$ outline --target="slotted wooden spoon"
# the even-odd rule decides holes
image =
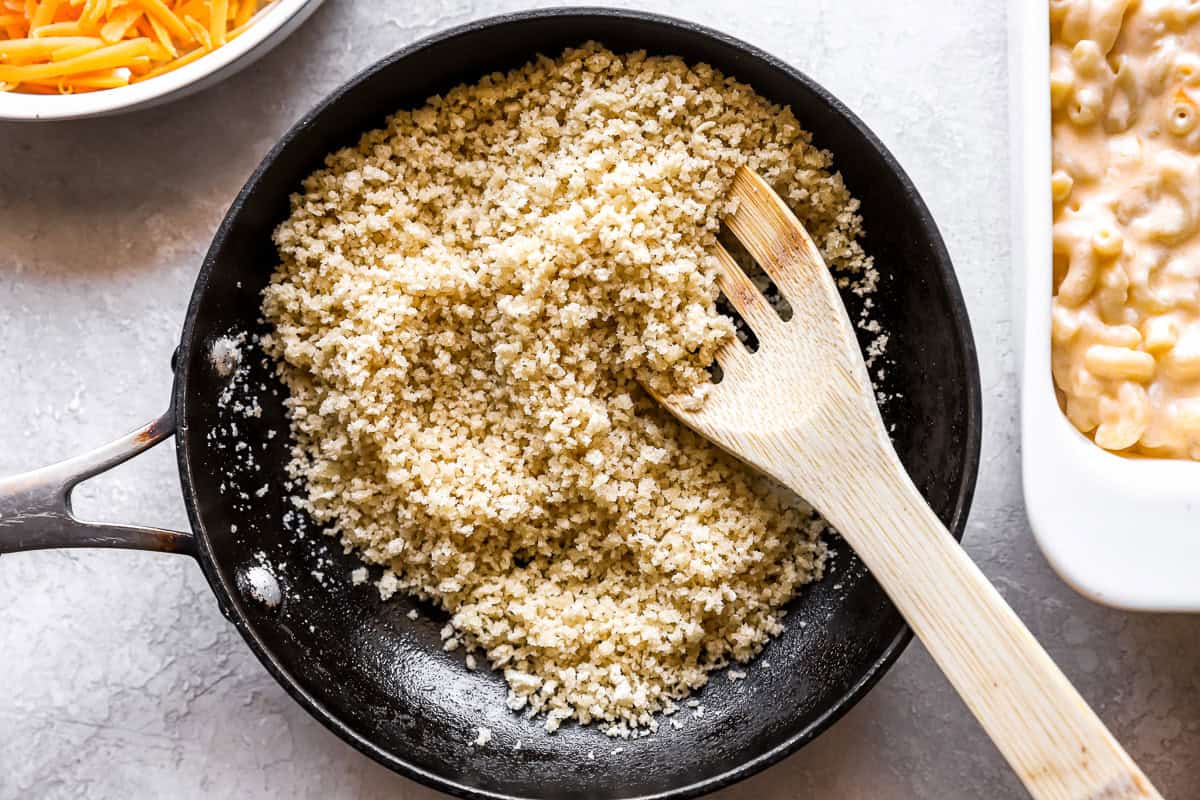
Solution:
[[[700,410],[690,411],[662,396],[657,399],[692,429],[805,497],[859,554],[1034,797],[1061,800],[1126,800],[1161,797],[924,501],[902,465],[886,432],[852,326],[824,261],[803,227],[772,189],[750,169],[742,168],[731,189],[739,204],[726,224],[772,279],[795,312],[785,323],[723,247],[717,246],[720,287],[759,339],[759,349],[752,354],[736,339],[716,356],[724,375]]]

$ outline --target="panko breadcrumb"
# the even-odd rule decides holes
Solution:
[[[509,707],[544,716],[548,731],[570,718],[622,735],[657,726],[653,715],[704,684],[712,670],[753,657],[782,628],[783,604],[823,569],[822,525],[802,502],[691,433],[649,399],[640,384],[703,404],[713,355],[733,333],[732,323],[716,311],[715,264],[707,252],[730,205],[725,197],[736,168],[747,163],[773,184],[798,213],[831,265],[844,274],[869,275],[856,202],[793,115],[707,65],[636,53],[622,56],[591,43],[452,91],[415,110],[399,112],[308,178],[275,236],[281,262],[263,296],[263,311],[274,332],[263,340],[291,394],[287,402],[295,444],[290,472],[306,486],[302,507],[367,562],[386,566],[380,594],[401,591],[437,603],[452,614],[444,645],[482,651],[510,685]]]

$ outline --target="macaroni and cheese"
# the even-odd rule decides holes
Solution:
[[[1062,407],[1072,423],[1106,449],[1144,456],[1200,459],[1200,203],[1200,2],[1191,0],[1050,0],[1051,44],[1050,86],[1053,119],[1054,285],[1052,332],[1053,372]]]

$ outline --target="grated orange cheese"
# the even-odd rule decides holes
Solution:
[[[156,77],[195,61],[204,55],[236,38],[253,22],[261,7],[270,4],[261,0],[0,0],[0,90],[44,94],[62,94],[112,89]]]
[[[114,43],[121,40],[137,22],[144,12],[135,6],[125,6],[115,11],[101,28],[101,38],[108,43]]]
[[[30,23],[30,27],[36,29],[51,23],[53,20],[59,4],[59,0],[41,0]]]
[[[224,44],[229,20],[228,0],[211,0],[208,30],[210,39],[213,46],[220,46]]]

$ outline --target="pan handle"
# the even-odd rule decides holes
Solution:
[[[104,547],[137,549],[192,554],[193,535],[164,529],[80,521],[71,511],[71,493],[77,484],[122,463],[170,437],[174,432],[173,414],[169,412],[161,417],[114,441],[87,453],[32,471],[0,479],[0,554],[45,548]]]

